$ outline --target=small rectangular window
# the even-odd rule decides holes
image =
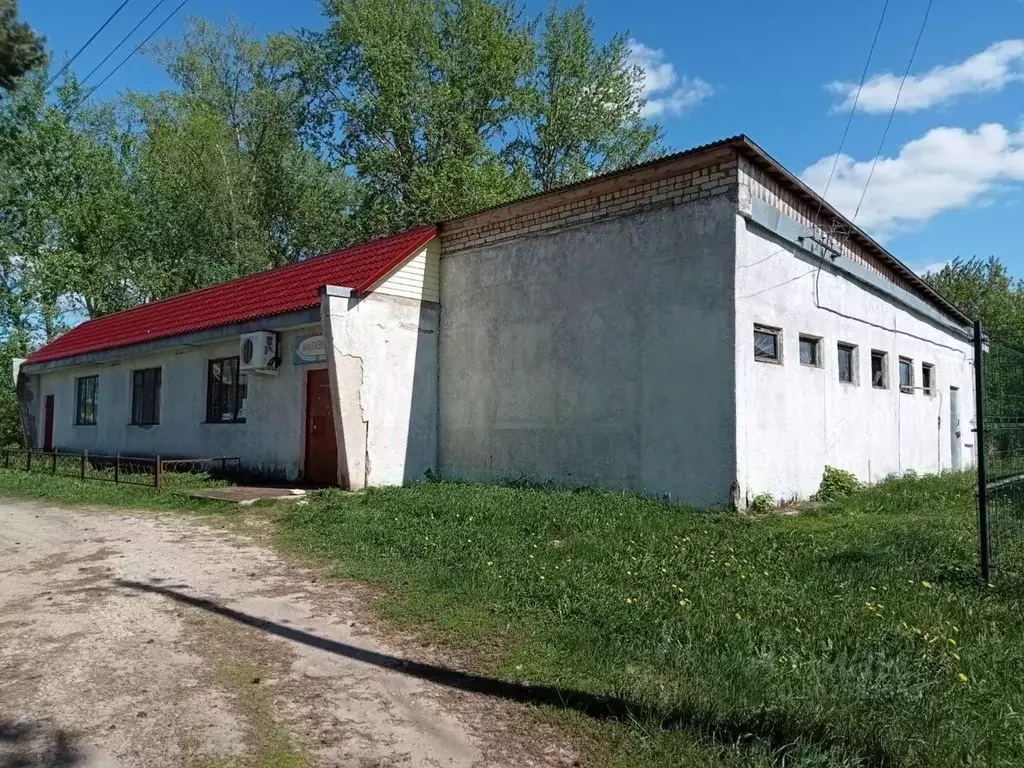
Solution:
[[[781,363],[781,329],[760,325],[754,325],[754,355],[756,361]]]
[[[838,358],[838,377],[840,382],[855,384],[857,383],[857,346],[841,342],[837,344]]]
[[[887,389],[889,386],[887,353],[876,350],[872,350],[871,355],[871,365],[872,387],[879,389]]]
[[[247,385],[246,374],[239,374],[239,356],[210,360],[208,364],[207,389],[207,423],[244,423],[241,413],[247,394]]]
[[[913,394],[914,390],[914,372],[912,359],[904,357],[899,357],[899,368],[900,388],[901,392],[908,394]]]
[[[800,349],[800,364],[813,367],[821,367],[821,359],[820,350],[821,338],[805,335],[801,335],[799,339]]]
[[[98,375],[76,378],[76,399],[75,424],[79,426],[96,425],[97,411]]]
[[[155,425],[159,423],[160,395],[162,374],[160,368],[150,368],[133,371],[132,415],[131,424],[143,426]]]
[[[934,395],[934,365],[929,363],[922,363],[922,389],[925,395],[929,396]]]

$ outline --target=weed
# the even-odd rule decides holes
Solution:
[[[814,497],[815,501],[826,502],[837,501],[848,497],[862,489],[862,485],[851,472],[830,466],[826,466],[817,492]]]
[[[754,514],[763,515],[773,512],[776,508],[776,503],[773,497],[770,493],[761,493],[754,497],[749,506],[749,511]]]

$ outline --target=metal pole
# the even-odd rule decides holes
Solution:
[[[26,471],[31,472],[31,464],[32,452],[31,447],[27,452]]]
[[[980,320],[974,322],[974,358],[976,422],[977,467],[978,481],[978,523],[981,573],[983,583],[988,584],[990,580],[990,552],[988,526],[988,510],[985,433],[984,426],[983,367],[983,354],[982,331]]]
[[[56,447],[53,452],[51,474],[56,475],[57,470],[58,452]]]
[[[159,455],[156,456],[155,473],[155,487],[159,490],[163,490],[163,468],[161,459]]]
[[[81,456],[81,479],[84,480],[86,476],[86,466],[88,459],[88,452],[86,449]]]
[[[116,485],[119,482],[120,468],[120,454],[118,451],[115,456],[114,481]]]

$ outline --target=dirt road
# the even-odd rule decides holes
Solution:
[[[413,654],[408,641],[387,641],[365,610],[368,597],[355,586],[318,581],[315,573],[293,565],[256,537],[236,530],[221,530],[193,518],[65,510],[29,503],[0,501],[0,767],[83,766],[299,768],[303,766],[570,766],[576,762],[551,734],[524,725],[513,705],[490,696],[460,691],[458,684],[433,682],[438,665],[430,647]]]

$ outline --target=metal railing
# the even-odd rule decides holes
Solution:
[[[154,457],[129,456],[117,453],[113,455],[39,450],[33,449],[4,448],[1,459],[3,468],[50,475],[72,477],[87,480],[147,486],[162,490],[168,487],[185,487],[200,476],[211,476],[223,478],[237,478],[241,473],[241,458],[235,457],[165,459],[158,455]]]

